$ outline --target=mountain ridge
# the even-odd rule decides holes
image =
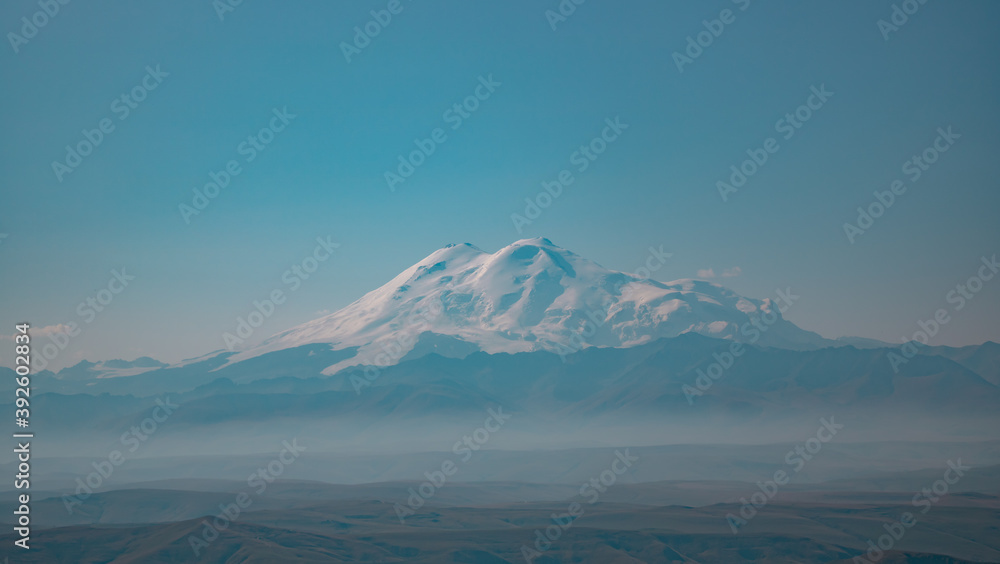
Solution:
[[[324,373],[331,374],[353,365],[365,364],[385,366],[399,361],[413,351],[421,334],[437,336],[453,348],[491,353],[545,350],[566,354],[591,346],[629,347],[690,332],[707,336],[798,350],[861,343],[857,340],[832,340],[802,329],[781,316],[794,300],[779,304],[775,298],[748,298],[712,282],[686,278],[666,283],[608,269],[540,237],[519,240],[491,254],[469,243],[447,245],[433,252],[373,291],[335,312],[278,333],[259,344],[235,351],[228,363],[236,363],[274,351],[323,342],[336,349],[358,347],[358,356],[329,366]]]

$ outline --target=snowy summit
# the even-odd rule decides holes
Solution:
[[[721,286],[706,281],[687,279],[664,283],[608,269],[541,238],[519,240],[491,254],[467,243],[441,248],[345,308],[280,333],[230,359],[232,363],[269,352],[315,343],[329,343],[333,349],[360,347],[357,355],[326,370],[327,374],[355,364],[389,364],[431,352],[461,357],[474,351],[493,353],[547,350],[566,355],[588,346],[628,347],[689,332],[715,337],[789,348],[815,348],[831,343],[783,319],[775,300],[745,298]],[[760,332],[762,315],[768,322]]]

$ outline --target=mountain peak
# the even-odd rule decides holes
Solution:
[[[541,237],[536,237],[534,238],[528,238],[519,240],[514,242],[509,246],[524,246],[526,245],[537,246],[558,247],[552,243],[552,241],[547,238]]]
[[[452,260],[461,259],[467,260],[476,256],[489,254],[479,248],[469,243],[464,243],[460,244],[449,244],[435,251],[414,265],[414,267]]]
[[[474,245],[468,242],[459,244],[453,243],[447,245],[442,249],[448,249],[456,247],[460,248],[469,249],[479,252],[485,252],[480,249]]]
[[[446,245],[405,270],[384,285],[337,312],[277,334],[260,345],[232,356],[231,363],[265,353],[315,343],[329,343],[335,350],[358,346],[358,355],[327,369],[328,373],[351,365],[384,363],[386,356],[392,364],[409,353],[423,334],[430,333],[463,345],[455,350],[477,349],[489,353],[546,350],[565,354],[590,346],[629,347],[685,333],[698,333],[710,337],[738,340],[745,338],[742,330],[755,314],[777,312],[770,299],[749,299],[714,283],[687,279],[664,283],[605,268],[556,245],[545,237],[518,240],[491,254],[469,243]],[[774,328],[761,334],[760,344],[792,348],[828,345],[820,336],[800,329],[777,314]]]

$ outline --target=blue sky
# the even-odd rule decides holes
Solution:
[[[766,297],[787,286],[803,297],[787,318],[825,336],[857,335],[898,342],[947,303],[947,292],[977,272],[982,258],[1000,252],[996,155],[1000,147],[998,4],[989,1],[927,2],[886,40],[876,22],[891,18],[893,2],[764,3],[726,0],[706,3],[586,1],[553,29],[544,13],[559,2],[460,3],[401,0],[402,10],[348,63],[340,47],[390,2],[242,3],[220,21],[212,2],[188,0],[156,5],[106,1],[69,3],[15,51],[9,35],[0,58],[5,83],[0,196],[0,325],[28,319],[36,328],[74,322],[85,329],[51,365],[145,354],[171,362],[224,347],[221,335],[282,282],[283,272],[312,253],[319,236],[341,245],[268,319],[254,340],[346,305],[444,244],[467,241],[491,252],[519,238],[542,236],[610,268],[635,271],[654,245],[674,255],[654,277],[664,281],[739,267],[740,275],[715,280],[749,296]],[[1000,339],[1000,278],[985,285],[932,342],[957,345]],[[898,178],[909,188],[865,233],[850,244],[842,228]],[[738,192],[723,201],[715,185],[771,136],[780,146]],[[520,234],[510,219],[566,168],[575,181]],[[241,171],[202,212],[185,220],[178,208],[233,159]],[[384,174],[440,127],[447,136],[405,182],[389,190]],[[901,171],[905,162],[934,144],[938,128],[950,127],[961,137],[914,183]],[[726,8],[733,12],[720,35],[679,73],[672,57]],[[60,182],[51,167],[104,120],[115,129]],[[808,101],[812,86],[834,93],[789,140],[774,130],[777,121]],[[583,173],[570,159],[615,117],[628,126]],[[134,280],[89,324],[77,306],[100,292],[123,267]],[[239,147],[284,108],[295,116],[250,163]],[[476,93],[481,76],[500,83],[455,130],[444,112]],[[40,7],[21,0],[0,5],[4,34],[17,33]],[[158,65],[161,75],[127,115],[112,101],[133,89]]]

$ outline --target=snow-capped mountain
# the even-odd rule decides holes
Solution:
[[[711,282],[687,279],[664,283],[604,268],[543,238],[520,240],[491,254],[468,243],[443,247],[407,269],[381,287],[336,312],[277,334],[260,344],[230,357],[230,364],[269,352],[315,343],[328,343],[335,349],[358,347],[358,354],[327,369],[327,374],[358,363],[385,365],[431,352],[460,357],[477,350],[491,353],[545,350],[566,354],[591,346],[629,347],[690,332],[713,337],[800,350],[838,344],[785,321],[780,312],[786,307],[772,299],[749,299]]]

